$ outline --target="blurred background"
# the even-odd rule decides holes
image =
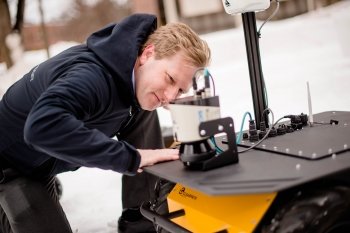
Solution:
[[[109,23],[117,21],[133,13],[149,13],[157,15],[159,25],[180,20],[189,25],[207,41],[212,53],[212,60],[209,69],[215,81],[216,91],[220,98],[222,117],[231,116],[234,120],[236,131],[242,123],[242,117],[247,110],[253,113],[253,108],[241,15],[227,15],[220,0],[47,0],[0,0],[0,99],[10,85],[39,63],[69,47],[84,42],[88,35]],[[307,103],[306,82],[310,83],[314,113],[333,110],[350,111],[350,0],[281,0],[278,12],[261,30],[260,46],[262,67],[268,96],[268,105],[273,111],[277,120],[282,115],[308,113]],[[75,172],[59,174],[63,187],[62,205],[75,232],[117,232],[117,220],[121,212],[121,174],[90,168],[82,168]],[[158,110],[165,140],[172,140],[171,119],[169,112],[163,108]],[[260,27],[276,8],[276,4],[273,0],[269,9],[256,13],[257,27]]]
[[[225,13],[221,0],[112,0],[63,0],[59,1],[49,0],[0,0],[0,83],[0,98],[11,84],[37,63],[50,57],[64,49],[77,43],[83,43],[90,34],[109,23],[118,21],[128,15],[135,13],[150,13],[158,16],[158,25],[162,25],[170,22],[179,21],[186,23],[211,43],[213,57],[211,68],[214,72],[216,66],[228,61],[234,61],[236,66],[242,61],[246,66],[241,15],[229,15]],[[338,0],[282,0],[278,11],[270,21],[275,22],[287,23],[290,18],[311,14],[319,14],[325,8],[344,1]],[[297,41],[302,38],[297,34],[309,31],[303,24],[291,34],[279,34],[280,40],[275,44],[276,35],[263,41],[265,34],[260,42],[263,53],[264,46],[268,48],[266,53],[269,55],[278,50],[278,46],[283,46],[286,50],[284,54],[288,56],[287,51],[289,45],[302,51],[305,41]],[[348,19],[343,20],[341,14],[322,19],[333,23],[334,30],[339,34],[333,43],[337,43],[346,54],[350,53],[350,47],[346,41],[350,40]],[[220,47],[206,35],[235,28],[240,31],[240,35],[234,36],[231,43]],[[171,138],[171,120],[169,114],[163,110],[159,110],[162,120],[164,135]],[[277,7],[273,0],[269,9],[256,13],[256,18],[260,24],[270,16]],[[314,34],[314,40],[309,42],[313,46],[331,42],[325,30],[319,34]],[[23,61],[25,52],[30,53],[34,51],[42,51],[32,55],[38,59],[27,58],[27,63]],[[248,78],[242,77],[240,85],[244,90],[249,87]],[[247,90],[247,102],[243,104],[250,106],[251,100]],[[295,38],[294,42],[286,44],[289,38]],[[266,63],[267,59],[262,53],[262,62]],[[226,31],[227,39],[232,34]],[[231,69],[230,75],[238,72]],[[231,116],[236,113],[226,112]],[[17,68],[13,67],[17,62]],[[227,71],[226,76],[230,73]]]
[[[197,32],[202,34],[234,27],[238,27],[241,23],[241,19],[239,15],[231,16],[225,13],[221,0],[193,0],[189,1],[183,0],[75,0],[63,0],[59,1],[49,0],[0,0],[0,50],[0,63],[5,63],[8,70],[15,62],[11,55],[13,49],[5,42],[7,37],[11,34],[17,34],[21,37],[19,43],[25,51],[44,49],[48,49],[50,45],[54,44],[60,41],[68,41],[83,42],[89,34],[109,23],[117,21],[124,17],[133,13],[149,13],[157,15],[159,25],[175,21],[180,21],[189,25]],[[279,20],[288,18],[321,8],[340,1],[340,0],[285,0],[281,2],[280,9],[272,20]],[[265,19],[272,13],[273,7],[268,10],[257,14],[257,19]]]

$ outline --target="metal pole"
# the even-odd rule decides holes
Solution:
[[[254,109],[255,118],[257,129],[260,129],[260,123],[262,118],[265,122],[265,124],[268,124],[268,120],[267,115],[263,116],[263,112],[267,107],[266,101],[264,93],[264,83],[261,64],[259,45],[258,36],[256,26],[256,20],[254,12],[248,12],[242,14],[242,18],[243,24],[247,55],[249,70],[252,96]]]

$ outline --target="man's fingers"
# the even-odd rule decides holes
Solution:
[[[140,168],[147,166],[149,166],[159,162],[162,162],[171,160],[175,160],[179,159],[179,150],[177,149],[160,149],[156,150],[138,150],[141,156],[141,159]]]
[[[179,150],[177,149],[162,149],[162,152],[163,150],[166,154],[173,155],[179,155]]]
[[[158,161],[174,160],[179,159],[179,150],[177,149],[161,149],[163,150],[159,150]]]

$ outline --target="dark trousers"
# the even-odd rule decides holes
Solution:
[[[53,233],[72,233],[69,223],[65,215],[59,202],[55,184],[55,177],[48,178],[39,180],[26,177],[19,174],[11,168],[2,168],[0,172],[3,179],[7,174],[11,174],[11,178],[0,183],[0,233],[44,233],[48,232]]]
[[[143,233],[156,232],[153,223],[149,221],[141,215],[139,208],[143,202],[147,202],[156,198],[155,187],[158,178],[148,173],[143,172],[134,176],[129,176],[123,175],[122,180],[122,200],[123,212],[118,221],[118,233],[137,233],[141,232]],[[128,127],[128,131],[123,134],[119,139],[124,140],[131,144],[138,149],[157,149],[164,148],[164,144],[157,114],[156,112],[141,111],[136,117],[134,122]]]
[[[126,141],[132,145],[136,148],[141,149],[157,149],[164,148],[164,145],[160,127],[159,122],[158,116],[156,111],[151,112],[147,111],[142,111],[137,114],[135,119],[128,129],[123,135],[123,137],[118,139]],[[152,198],[154,198],[154,187],[158,178],[148,173],[143,172],[134,176],[129,176],[123,175],[122,180],[122,204],[123,208],[132,208],[139,207],[144,201],[148,201]]]

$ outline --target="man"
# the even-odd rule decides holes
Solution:
[[[207,44],[185,25],[180,23],[170,24],[156,29],[156,19],[153,15],[137,14],[126,18],[118,24],[114,24],[94,33],[87,39],[87,43],[73,47],[33,68],[30,72],[8,89],[0,103],[0,232],[35,233],[73,232],[57,199],[54,182],[55,175],[62,172],[73,171],[82,166],[112,170],[128,175],[134,175],[144,167],[163,161],[178,159],[178,151],[173,149],[153,149],[149,139],[152,135],[146,129],[157,124],[158,120],[152,111],[159,107],[164,106],[190,88],[193,74],[200,67],[207,66],[210,58],[210,52]],[[118,140],[110,139],[116,135]]]

